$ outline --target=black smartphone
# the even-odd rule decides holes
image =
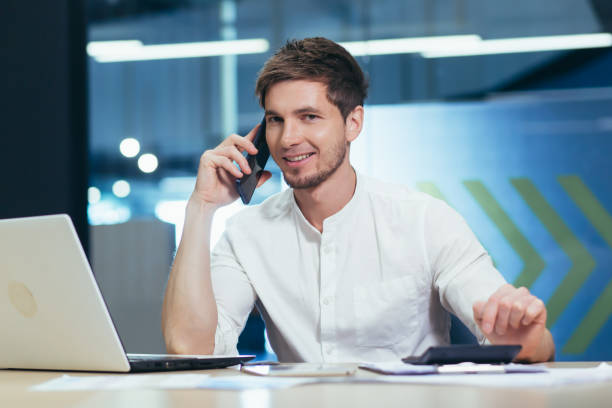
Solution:
[[[266,139],[266,122],[264,117],[256,133],[253,143],[258,150],[257,155],[252,155],[248,154],[246,157],[248,163],[252,171],[250,174],[244,174],[242,178],[236,180],[236,184],[237,190],[244,204],[248,204],[251,200],[253,194],[259,179],[264,169],[270,154]]]

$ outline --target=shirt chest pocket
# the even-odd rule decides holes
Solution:
[[[399,343],[412,339],[414,342],[419,323],[419,296],[416,284],[411,276],[404,277],[357,287],[354,290],[354,306],[356,321],[356,338],[357,346],[371,348],[392,348]]]

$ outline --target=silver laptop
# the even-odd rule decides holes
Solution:
[[[254,359],[252,355],[226,356],[126,354],[114,326],[70,218],[66,215],[46,216],[0,220],[0,320],[2,327],[0,338],[0,368],[123,372],[219,368],[238,364]]]

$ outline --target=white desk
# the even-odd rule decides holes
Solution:
[[[235,407],[256,408],[279,407],[372,407],[451,407],[455,408],[514,407],[526,408],[531,407],[612,407],[612,382],[596,384],[537,389],[533,388],[498,389],[494,388],[436,385],[380,384],[318,384],[278,390],[223,391],[215,390],[154,390],[39,392],[29,391],[29,387],[57,377],[65,373],[55,372],[0,370],[0,408],[59,407],[95,407],[132,408],[149,407],[154,408],[177,407]],[[216,376],[231,375],[246,375],[232,369],[200,371],[202,373]],[[596,363],[556,363],[552,366],[584,367],[596,365]],[[360,369],[356,376],[365,377],[378,375]],[[73,375],[102,375],[99,373],[69,373]],[[120,375],[139,375],[135,374],[115,374]]]

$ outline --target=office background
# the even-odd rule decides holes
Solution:
[[[446,201],[462,213],[491,254],[498,268],[510,282],[528,287],[548,304],[550,328],[556,341],[558,360],[612,360],[612,199],[609,156],[612,151],[612,4],[604,0],[491,1],[487,0],[332,0],[307,2],[292,0],[69,0],[31,4],[11,0],[2,5],[0,24],[5,44],[2,67],[0,165],[2,194],[0,218],[63,212],[71,214],[128,352],[163,352],[159,321],[162,293],[181,228],[185,202],[191,192],[200,155],[232,132],[246,133],[263,115],[253,92],[256,74],[268,57],[288,39],[320,35],[348,45],[371,81],[364,132],[352,147],[352,159],[358,171],[425,191]],[[262,321],[254,311],[238,347],[267,358]],[[271,162],[272,179],[254,195],[257,203],[285,187],[277,167]],[[220,211],[213,227],[213,240],[222,233],[224,220],[242,208],[238,202]],[[213,42],[242,40],[215,48]],[[395,43],[367,41],[397,39]]]

